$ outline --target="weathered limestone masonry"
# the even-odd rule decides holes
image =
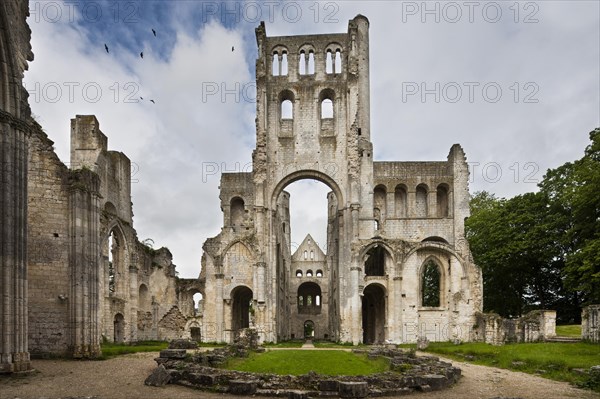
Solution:
[[[107,150],[108,139],[102,132],[96,117],[79,115],[71,121],[71,153],[70,168],[66,167],[53,151],[52,142],[37,124],[32,135],[29,156],[29,224],[28,241],[30,302],[29,300],[30,345],[32,354],[42,356],[50,354],[83,358],[99,356],[101,339],[118,342],[133,341],[141,339],[169,339],[181,336],[187,320],[177,323],[163,321],[166,315],[178,312],[178,290],[172,256],[166,248],[155,250],[139,242],[133,226],[131,196],[130,161],[123,153]],[[161,323],[168,326],[161,329]]]
[[[589,305],[583,309],[582,314],[582,339],[585,340],[596,343],[600,343],[600,305]]]
[[[515,319],[505,319],[497,314],[491,313],[484,314],[482,313],[477,314],[477,323],[473,328],[475,336],[475,340],[488,343],[494,345],[500,345],[511,342],[533,342],[542,341],[556,336],[556,311],[550,310],[534,310],[519,318]]]
[[[256,30],[258,57],[256,64],[257,97],[256,148],[253,153],[253,171],[248,173],[224,173],[221,178],[220,193],[223,227],[219,235],[205,241],[200,281],[205,299],[202,326],[202,340],[231,342],[238,330],[249,326],[257,328],[262,341],[275,341],[308,335],[353,343],[414,342],[420,337],[427,337],[430,341],[473,340],[476,315],[482,308],[482,280],[480,268],[474,265],[464,233],[464,219],[469,216],[468,169],[464,152],[459,145],[453,145],[445,162],[374,162],[370,126],[369,52],[369,21],[360,15],[349,21],[347,33],[298,36],[268,37],[263,22]],[[292,254],[290,239],[289,210],[290,198],[284,187],[300,179],[315,179],[328,185],[332,191],[328,196],[327,250],[323,252],[302,247]],[[307,246],[310,235],[302,245]]]
[[[30,109],[27,100],[28,95],[22,84],[24,70],[28,68],[27,61],[33,61],[33,54],[29,43],[31,31],[25,21],[28,14],[28,5],[26,1],[8,0],[0,2],[0,373],[6,373],[30,370],[30,358],[28,350],[27,287],[27,156],[30,127],[29,123]]]

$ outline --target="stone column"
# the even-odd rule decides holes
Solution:
[[[100,344],[99,317],[99,274],[100,265],[99,240],[99,198],[98,191],[100,182],[98,176],[92,171],[84,169],[71,172],[69,202],[70,218],[69,222],[70,250],[69,263],[71,280],[70,285],[69,307],[71,352],[75,358],[94,358],[101,354]]]
[[[27,162],[28,140],[25,125],[0,109],[0,252],[1,257],[0,282],[0,374],[30,370],[30,360],[28,350],[27,289],[27,261],[26,257],[27,229]]]
[[[31,368],[28,350],[27,277],[27,187],[29,127],[30,110],[27,101],[28,94],[22,85],[23,73],[28,67],[27,62],[33,60],[30,42],[30,30],[25,20],[29,14],[27,1],[3,0],[0,4],[0,373],[7,373],[25,371]]]

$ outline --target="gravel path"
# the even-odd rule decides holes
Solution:
[[[180,386],[168,385],[164,388],[147,387],[142,383],[156,365],[153,360],[159,353],[139,353],[119,357],[103,361],[34,360],[33,364],[38,372],[25,377],[0,377],[0,399],[50,399],[75,397],[101,399],[159,399],[236,398],[231,396],[201,392]],[[600,395],[587,391],[576,389],[565,383],[557,382],[523,373],[451,361],[463,370],[463,378],[451,389],[437,392],[421,393],[402,397],[410,397],[426,399],[439,398],[477,398],[488,399],[498,397],[533,399],[562,399],[567,398],[590,399],[600,399]]]

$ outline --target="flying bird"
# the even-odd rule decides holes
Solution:
[[[144,56],[142,51],[140,54],[141,59],[142,57],[142,60]]]
[[[109,49],[106,43],[105,42],[104,46],[107,53],[109,53]]]
[[[140,99],[143,100],[143,97],[140,96]]]
[[[156,37],[156,31],[153,29],[151,29],[154,36]]]
[[[233,52],[234,51],[234,47],[233,45],[231,51]]]
[[[150,101],[151,102],[154,104],[155,104],[155,102],[152,98]]]

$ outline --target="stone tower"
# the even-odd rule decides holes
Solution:
[[[221,180],[221,207],[224,213],[224,226],[220,235],[205,242],[201,278],[205,283],[204,336],[207,340],[230,341],[240,328],[251,326],[258,328],[262,340],[273,341],[305,335],[307,329],[317,333],[318,337],[349,342],[411,342],[424,335],[432,340],[469,339],[475,312],[481,309],[481,276],[479,268],[472,264],[467,243],[464,239],[464,219],[468,214],[468,171],[463,150],[456,144],[445,162],[374,162],[370,132],[369,81],[369,21],[360,14],[348,23],[348,32],[339,34],[268,37],[263,22],[256,30],[258,57],[256,64],[257,95],[256,148],[253,153],[253,171],[248,173],[224,173]],[[329,186],[327,250],[322,256],[322,274],[317,278],[298,267],[304,252],[292,254],[290,242],[289,194],[283,190],[287,185],[302,179],[315,179]]]

